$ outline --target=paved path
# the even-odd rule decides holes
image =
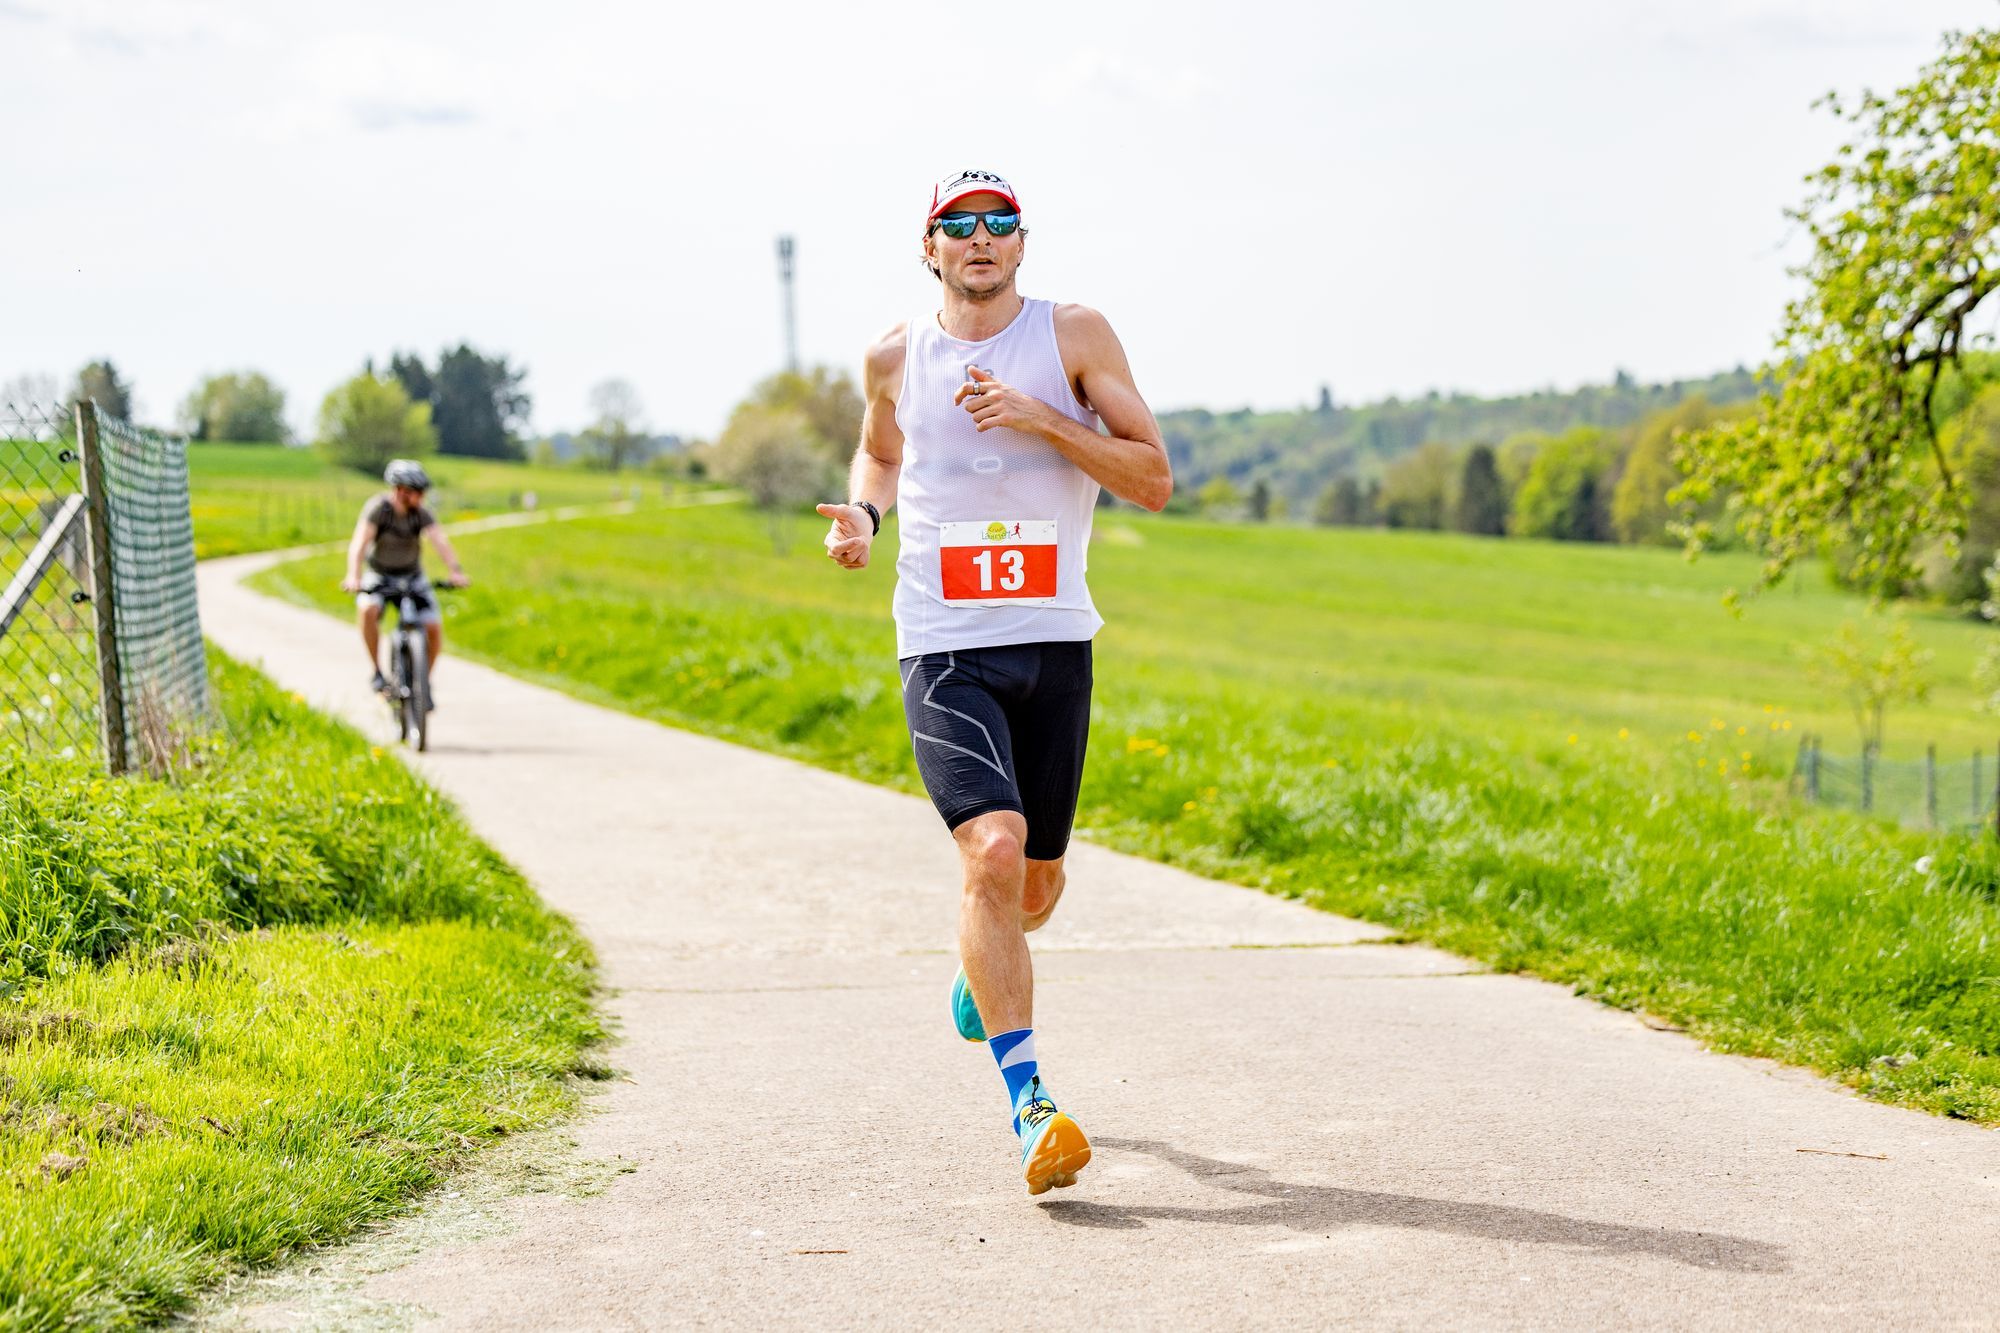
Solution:
[[[612,1058],[627,1073],[575,1129],[584,1152],[638,1164],[599,1197],[515,1199],[508,1235],[431,1251],[368,1281],[367,1296],[421,1307],[449,1328],[857,1327],[1116,1328],[1362,1325],[1483,1327],[1991,1327],[2000,1321],[2000,1135],[1870,1103],[1796,1070],[1725,1057],[1534,980],[1493,975],[1436,950],[1369,943],[1379,929],[1090,847],[1075,848],[1069,894],[1037,944],[1039,1044],[1053,1090],[1093,1136],[1098,1155],[1078,1187],[1031,1202],[1018,1183],[1001,1082],[985,1052],[959,1041],[947,1021],[956,871],[949,841],[924,802],[608,711],[446,658],[434,751],[417,763],[600,949],[622,1039]],[[202,568],[204,627],[226,649],[377,735],[388,729],[346,625],[241,590],[238,559]]]

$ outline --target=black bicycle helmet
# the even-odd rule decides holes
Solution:
[[[392,486],[407,487],[421,491],[428,491],[431,481],[425,469],[417,461],[406,459],[395,459],[388,464],[384,473],[384,480]]]

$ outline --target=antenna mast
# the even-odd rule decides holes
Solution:
[[[795,254],[794,237],[781,235],[777,240],[777,251],[783,294],[784,328],[788,370],[796,375],[800,370],[798,351],[794,292]]]

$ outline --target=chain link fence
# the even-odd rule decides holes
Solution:
[[[62,756],[98,752],[112,771],[168,765],[207,716],[206,668],[198,616],[185,441],[103,416],[88,402],[72,412],[46,405],[5,402],[0,404],[0,548],[6,590],[0,596],[0,745]]]
[[[1825,754],[1817,737],[1808,737],[1801,743],[1794,783],[1804,797],[1812,802],[1890,819],[1911,828],[1995,828],[2000,802],[2000,749],[1992,753],[1975,752],[1965,759],[1939,759],[1933,747],[1922,760],[1890,761],[1865,751],[1857,757]]]

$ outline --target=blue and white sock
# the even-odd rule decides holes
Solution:
[[[1033,1029],[1019,1029],[992,1036],[987,1042],[1006,1084],[1011,1106],[1018,1106],[1022,1092],[1038,1074]],[[1013,1121],[1014,1132],[1019,1133],[1020,1122],[1017,1113]]]

